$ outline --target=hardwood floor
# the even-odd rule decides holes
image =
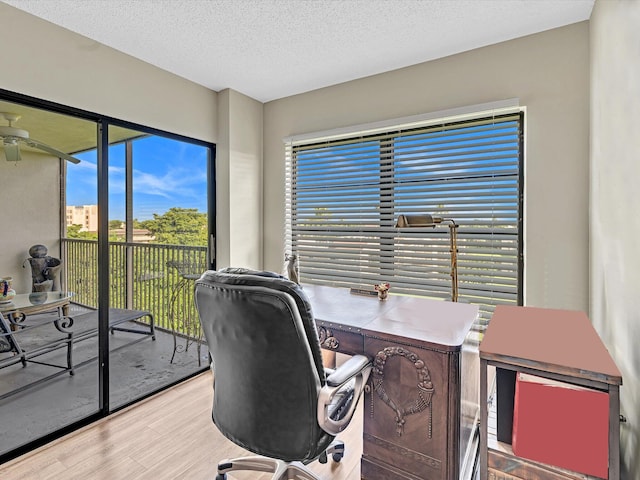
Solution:
[[[222,436],[212,422],[210,416],[212,401],[211,374],[205,373],[118,413],[0,466],[0,478],[15,480],[90,480],[167,480],[171,479],[210,480],[215,479],[217,462],[225,458],[241,456],[249,454]],[[360,458],[362,450],[362,409],[361,404],[350,426],[339,436],[346,444],[346,456],[338,465],[330,461],[324,465],[314,462],[310,467],[324,480],[356,480],[360,478]],[[229,480],[268,480],[271,475],[252,472],[228,474]]]

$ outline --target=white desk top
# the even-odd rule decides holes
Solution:
[[[367,334],[395,337],[399,340],[407,337],[441,347],[456,347],[449,350],[458,350],[465,340],[467,334],[478,315],[479,308],[475,305],[416,297],[393,295],[382,301],[374,296],[364,296],[353,294],[347,289],[313,285],[302,285],[311,303],[316,321],[346,327],[350,330]]]

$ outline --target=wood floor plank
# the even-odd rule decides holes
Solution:
[[[125,479],[137,474],[143,473],[146,469],[129,456],[122,456],[116,457],[112,455],[94,455],[68,469],[64,473],[65,480],[102,480]]]
[[[0,466],[0,478],[5,478],[13,480],[24,480],[58,478],[64,478],[64,474],[67,469],[67,467],[55,458],[46,456],[40,456],[42,457],[34,458],[34,462],[30,462],[26,465],[21,465],[20,469],[15,469],[10,472],[3,472],[3,470]]]
[[[79,430],[12,461],[0,466],[0,478],[15,480],[31,480],[35,478],[43,480],[117,480],[121,479],[134,480],[210,480],[215,477],[217,463],[222,459],[251,455],[222,436],[211,421],[212,391],[211,373],[207,372],[91,425]],[[360,405],[351,424],[339,437],[347,444],[345,457],[338,465],[330,461],[324,465],[315,462],[309,467],[325,480],[356,480],[360,478],[360,458],[362,450],[362,409]],[[229,480],[269,480],[270,475],[251,472],[238,472],[228,475]]]

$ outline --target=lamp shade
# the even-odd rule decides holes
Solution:
[[[16,162],[21,160],[21,156],[17,142],[14,140],[9,141],[5,140],[2,146],[4,147],[5,157],[8,162]]]
[[[432,227],[438,224],[442,223],[443,219],[441,217],[435,216],[428,214],[416,214],[410,215],[402,214],[398,216],[395,228],[420,227]]]
[[[457,230],[458,226],[454,220],[450,218],[445,218],[428,214],[399,214],[395,227],[397,228],[426,227],[433,227],[444,222],[449,224],[450,242],[451,268],[452,290],[452,301],[456,302],[458,299],[458,286],[457,263],[457,254],[458,250],[457,243]]]

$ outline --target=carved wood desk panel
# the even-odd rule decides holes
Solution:
[[[456,480],[470,476],[477,450],[475,439],[479,412],[479,359],[477,349],[469,340],[469,332],[478,315],[478,306],[446,301],[390,295],[386,300],[351,294],[348,289],[303,285],[311,302],[323,348],[347,354],[365,354],[373,360],[374,366],[364,398],[363,456],[361,463],[361,478],[376,480]]]

